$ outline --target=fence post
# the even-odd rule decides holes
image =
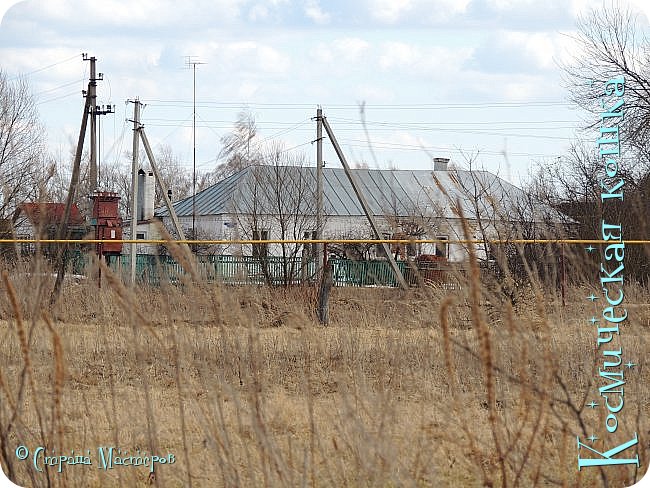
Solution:
[[[566,305],[566,267],[564,263],[564,243],[560,244],[562,248],[561,262],[562,274],[562,306],[565,307]]]
[[[327,262],[323,269],[319,290],[318,305],[318,319],[322,325],[328,325],[329,321],[329,301],[330,293],[333,283],[333,266]]]

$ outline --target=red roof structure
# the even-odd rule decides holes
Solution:
[[[21,209],[29,219],[33,225],[38,226],[42,225],[46,226],[60,224],[63,220],[65,209],[65,203],[43,202],[45,203],[25,203],[21,205]],[[72,226],[83,225],[85,220],[75,203],[71,208],[69,223]]]

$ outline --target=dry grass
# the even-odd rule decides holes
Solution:
[[[129,291],[105,273],[101,289],[95,283],[67,284],[63,296],[54,309],[46,307],[48,283],[14,272],[2,288],[0,331],[0,456],[4,471],[24,486],[283,486],[627,486],[643,475],[648,457],[649,380],[642,366],[630,373],[619,431],[640,434],[641,471],[629,467],[577,470],[576,434],[583,438],[603,426],[599,413],[584,407],[594,394],[595,335],[586,320],[594,312],[586,288],[570,287],[565,308],[556,297],[531,287],[520,290],[514,307],[492,282],[475,277],[452,293],[429,287],[408,290],[334,288],[332,294],[329,328],[320,327],[314,319],[314,289],[231,288],[200,284]],[[27,461],[19,461],[13,453],[19,444],[66,453],[105,446],[175,455],[175,464],[157,467],[155,479],[142,467],[124,467],[106,471],[97,469],[96,452],[92,452],[94,466],[64,466],[64,473],[37,473]],[[626,357],[640,362],[646,356],[650,314],[648,289],[627,287],[629,318],[621,335]],[[593,445],[603,450],[602,440]]]

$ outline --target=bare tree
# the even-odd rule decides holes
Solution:
[[[550,206],[558,210],[572,230],[572,236],[583,239],[594,239],[601,235],[602,220],[623,225],[626,239],[646,239],[650,228],[646,217],[650,211],[650,173],[634,171],[632,167],[619,166],[619,175],[625,182],[625,199],[618,205],[603,205],[601,194],[602,162],[594,149],[582,144],[574,144],[565,155],[555,160],[539,163],[536,174],[532,179],[530,191]],[[625,250],[626,263],[630,263],[628,276],[644,281],[650,273],[650,260],[643,246],[631,246]],[[638,151],[639,159],[643,158],[643,152]]]
[[[246,182],[238,199],[236,213],[239,227],[245,238],[259,240],[277,239],[281,240],[314,239],[316,229],[316,200],[314,175],[303,167],[307,158],[301,154],[293,155],[284,150],[281,144],[274,144],[263,154],[263,159],[266,164],[251,167]],[[304,277],[302,269],[307,262],[314,259],[314,246],[299,244],[283,243],[272,247],[262,244],[253,246],[251,254],[262,262],[265,279],[268,284],[282,284],[286,286]],[[279,269],[272,269],[273,258],[277,258]]]
[[[382,209],[389,231],[384,237],[397,240],[417,240],[436,237],[440,230],[442,211],[436,203],[428,200],[423,190],[424,198],[397,202],[393,193],[391,201]],[[393,243],[390,247],[396,259],[406,260],[417,257],[421,254],[420,246],[398,243]]]
[[[184,166],[171,147],[167,145],[162,145],[156,148],[155,158],[157,167],[163,180],[163,189],[156,184],[154,200],[154,205],[158,207],[163,205],[163,194],[171,190],[172,194],[172,201],[180,200],[191,195],[192,183],[192,177],[188,167]],[[100,187],[104,190],[117,192],[121,196],[120,211],[123,215],[129,215],[130,211],[131,187],[132,182],[131,177],[131,151],[126,151],[123,155],[123,160],[102,163]],[[143,151],[140,155],[140,166],[144,169],[148,168],[149,164]],[[199,184],[199,190],[203,189]]]
[[[26,81],[22,79],[15,81],[10,81],[4,72],[0,70],[0,219],[6,219],[11,216],[17,216],[17,207],[21,202],[38,199],[39,182],[43,179],[42,168],[44,160],[43,133],[34,101]]]
[[[618,3],[612,3],[593,10],[578,21],[579,34],[574,38],[581,52],[564,67],[567,83],[573,101],[595,116],[593,127],[601,122],[599,115],[605,109],[600,103],[603,93],[604,82],[624,76],[625,82],[625,116],[621,122],[621,135],[628,144],[637,147],[645,147],[648,143],[650,132],[650,59],[648,55],[650,48],[650,41],[641,33],[636,17],[631,10]]]
[[[163,181],[163,189],[156,185],[155,197],[154,202],[156,207],[164,205],[163,193],[171,191],[173,201],[185,198],[192,194],[192,176],[188,166],[184,166],[178,156],[174,154],[173,149],[168,145],[162,145],[158,147],[157,154],[155,155],[157,167]],[[203,189],[201,185],[197,185],[198,192]]]
[[[239,113],[233,131],[221,137],[222,149],[217,158],[219,160],[226,160],[215,168],[213,179],[217,181],[233,174],[248,166],[259,164],[263,164],[265,159],[262,155],[263,150],[257,135],[257,128],[254,117],[249,110],[244,110]]]
[[[597,127],[617,125],[621,153],[618,159],[618,174],[625,182],[625,200],[616,205],[603,206],[599,197],[602,190],[599,183],[603,172],[602,158],[595,156],[596,151],[591,149],[572,150],[556,164],[551,176],[557,186],[557,207],[581,223],[580,237],[591,238],[600,235],[600,219],[624,225],[626,239],[646,239],[649,228],[647,221],[650,173],[650,53],[650,41],[643,32],[633,11],[613,1],[583,17],[578,24],[579,32],[575,39],[580,51],[575,58],[564,66],[567,84],[573,101],[593,115],[587,126],[593,134],[597,134]],[[650,256],[645,248],[632,245],[625,253],[626,262],[630,264],[628,275],[644,281],[650,274]],[[611,80],[624,81],[624,97],[619,93],[622,82],[615,93],[604,84]],[[613,115],[602,116],[605,112]],[[620,97],[607,97],[611,94]]]

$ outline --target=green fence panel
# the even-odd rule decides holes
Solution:
[[[387,261],[359,261],[343,259],[329,259],[334,269],[333,278],[336,286],[388,286],[393,287],[398,285],[392,269]],[[397,264],[403,275],[407,272],[407,263],[397,261]]]
[[[209,282],[221,282],[231,284],[265,284],[269,282],[274,285],[291,284],[297,284],[313,280],[316,270],[316,261],[304,261],[300,258],[267,257],[262,259],[250,257],[226,256],[210,256],[198,256],[196,262],[198,275]],[[181,282],[185,272],[181,265],[169,256],[160,256],[139,254],[136,258],[136,282],[159,286],[162,280],[173,283]],[[130,254],[121,256],[106,256],[107,264],[113,271],[126,277],[130,275]]]
[[[248,256],[233,256],[211,255],[197,257],[197,270],[202,279],[211,282],[217,282],[236,285],[253,284],[263,285],[269,283],[275,285],[296,284],[314,281],[317,265],[316,260],[304,261],[300,258],[265,257],[261,259]],[[343,259],[330,259],[334,270],[333,277],[335,286],[357,286],[361,287],[374,286],[392,287],[399,286],[388,261],[359,261]],[[157,286],[163,282],[174,283],[181,283],[186,271],[170,256],[159,256],[138,254],[136,264],[136,282]],[[115,272],[125,277],[130,275],[130,255],[106,257],[108,266]],[[411,271],[406,263],[398,260],[397,264],[404,276],[409,276]]]

